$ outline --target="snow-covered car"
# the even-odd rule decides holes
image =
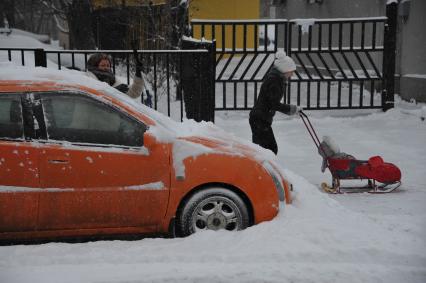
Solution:
[[[280,201],[291,202],[291,187],[271,153],[227,133],[211,123],[199,123],[189,120],[179,123],[137,102],[107,85],[70,70],[62,71],[39,68],[9,67],[0,70],[0,240],[36,239],[106,235],[169,233],[185,236],[200,230],[240,230],[254,224],[273,219],[278,214]]]

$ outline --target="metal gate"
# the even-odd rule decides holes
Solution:
[[[262,82],[263,77],[272,64],[277,47],[286,45],[286,38],[288,22],[287,20],[204,20],[191,20],[192,37],[206,38],[210,40],[216,40],[216,75],[215,110],[246,110],[251,109],[255,101]]]
[[[216,40],[216,89],[215,110],[246,110],[251,109],[257,97],[264,76],[273,64],[274,54],[280,47],[296,61],[297,70],[285,89],[284,102],[299,105],[309,110],[330,109],[343,109],[388,108],[393,102],[393,93],[387,93],[384,87],[383,67],[386,59],[384,52],[385,29],[387,28],[387,17],[376,17],[374,18],[272,20],[195,20],[191,21],[193,37],[197,37]],[[388,56],[395,56],[391,51]]]

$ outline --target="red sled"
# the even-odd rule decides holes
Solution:
[[[332,176],[332,187],[323,182],[321,186],[327,193],[346,193],[353,192],[386,193],[391,192],[401,185],[401,171],[397,166],[391,163],[384,162],[381,156],[375,156],[371,157],[367,160],[359,160],[348,154],[340,152],[337,145],[333,143],[329,137],[324,137],[321,143],[309,119],[305,113],[300,112],[300,116],[317,147],[319,153],[323,158],[322,171],[324,172],[327,167],[330,171]],[[355,179],[364,180],[368,180],[367,186],[347,187],[341,187],[341,180],[356,180]]]

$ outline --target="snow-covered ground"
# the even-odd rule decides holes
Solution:
[[[402,169],[403,185],[392,194],[366,194],[330,195],[320,192],[319,185],[322,181],[330,181],[330,173],[322,174],[320,170],[321,159],[300,119],[278,114],[273,125],[279,145],[279,158],[295,188],[295,199],[292,205],[282,206],[279,215],[273,220],[236,233],[226,232],[205,232],[185,238],[173,239],[151,238],[135,241],[102,241],[76,244],[58,243],[25,246],[21,245],[0,247],[0,282],[218,282],[426,282],[426,179],[424,167],[426,163],[426,121],[420,120],[425,113],[426,106],[399,102],[396,108],[387,112],[353,117],[347,117],[340,113],[338,118],[327,112],[311,113],[311,120],[318,133],[331,135],[343,151],[353,154],[360,159],[379,154],[387,161],[395,163]],[[216,124],[242,138],[249,139],[251,134],[247,120],[247,113],[217,113]]]
[[[239,232],[209,231],[178,239],[148,238],[136,241],[101,241],[75,244],[65,243],[52,243],[37,245],[0,246],[0,282],[127,282],[360,282],[409,282],[426,283],[426,149],[426,121],[422,120],[426,115],[426,105],[403,102],[397,99],[396,107],[385,113],[378,111],[337,111],[307,112],[319,135],[331,135],[342,150],[362,160],[374,155],[381,155],[385,161],[395,163],[402,171],[402,186],[391,194],[362,194],[328,195],[319,189],[319,183],[331,180],[329,172],[321,173],[321,159],[300,118],[277,114],[273,126],[279,146],[278,157],[295,189],[293,205],[282,205],[279,215],[272,221],[260,224]],[[216,124],[234,135],[249,141],[251,136],[247,112],[216,112]]]

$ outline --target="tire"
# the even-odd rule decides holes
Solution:
[[[241,230],[247,228],[249,224],[249,213],[246,205],[238,195],[230,190],[218,187],[214,187],[201,190],[192,195],[185,204],[178,217],[178,223],[181,236],[186,236],[204,230],[216,230],[225,229],[231,231]]]

